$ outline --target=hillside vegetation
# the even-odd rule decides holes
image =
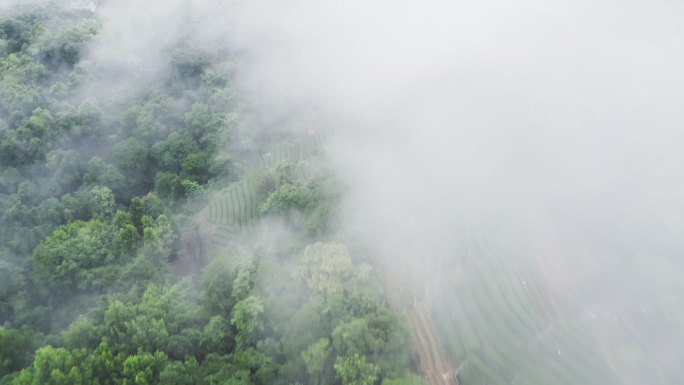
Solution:
[[[89,10],[71,10],[53,6],[19,6],[0,15],[0,330],[0,384],[327,384],[358,385],[419,383],[409,333],[386,303],[377,270],[370,263],[371,258],[335,227],[335,215],[343,187],[325,164],[321,134],[306,132],[313,119],[306,113],[273,114],[278,118],[260,118],[257,96],[247,94],[234,83],[232,52],[207,49],[194,40],[189,26],[165,52],[162,73],[117,93],[103,89],[98,63],[86,60],[105,21]]]

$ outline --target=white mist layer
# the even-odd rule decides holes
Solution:
[[[542,269],[555,272],[579,264],[581,275],[548,280],[559,298],[590,281],[601,285],[565,317],[571,320],[606,316],[606,323],[588,327],[606,347],[605,359],[625,384],[678,370],[676,342],[684,342],[682,329],[624,331],[629,338],[653,340],[643,348],[657,366],[642,376],[611,357],[613,340],[601,334],[608,328],[619,330],[618,316],[629,319],[628,309],[654,313],[664,300],[680,310],[683,293],[673,289],[683,272],[684,231],[684,130],[684,48],[684,5],[669,1],[408,1],[404,0],[334,1],[330,0],[176,1],[137,2],[129,1],[103,2],[98,10],[106,21],[99,46],[89,58],[106,73],[96,89],[143,86],[161,68],[158,57],[168,42],[174,41],[176,24],[194,19],[197,40],[219,49],[227,45],[237,53],[240,83],[258,94],[284,98],[301,108],[313,107],[339,127],[329,146],[331,159],[350,188],[341,211],[347,228],[388,252],[385,257],[403,271],[419,268],[427,276],[460,278],[447,270],[473,256],[473,239],[511,245],[509,259],[522,265],[522,255],[532,256]],[[682,322],[681,312],[673,310],[672,318]],[[452,300],[451,292],[439,300]]]
[[[673,373],[683,373],[677,362],[684,331],[655,325],[683,321],[678,309],[684,299],[675,283],[683,272],[684,186],[683,152],[684,91],[683,8],[680,3],[627,1],[571,2],[551,1],[419,2],[378,0],[374,1],[261,1],[239,4],[231,18],[231,42],[245,51],[240,74],[260,92],[286,97],[340,118],[338,134],[329,151],[351,189],[342,211],[349,229],[386,249],[386,260],[400,272],[395,279],[408,280],[406,270],[430,280],[459,279],[457,263],[467,266],[479,241],[511,248],[507,257],[525,270],[523,254],[542,272],[562,311],[548,324],[551,331],[577,322],[594,334],[596,353],[620,383],[670,383]],[[646,356],[632,365],[625,357],[634,348]],[[442,293],[441,301],[455,301],[456,294]],[[591,287],[591,292],[576,296],[581,287]],[[535,339],[520,342],[526,346],[535,345]],[[639,364],[652,368],[647,372],[637,369]]]

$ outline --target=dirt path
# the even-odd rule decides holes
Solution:
[[[432,385],[456,385],[457,383],[454,374],[454,367],[447,358],[434,332],[435,328],[430,319],[430,314],[428,306],[425,300],[415,301],[413,306],[406,315],[407,320],[411,326],[412,334],[414,339],[419,360],[420,368],[426,380]]]
[[[442,347],[434,325],[432,321],[427,288],[425,298],[419,299],[414,298],[413,303],[408,309],[404,308],[404,317],[410,328],[418,358],[420,371],[424,379],[431,385],[458,385],[455,376],[455,367],[448,358]],[[386,270],[385,289],[389,301],[397,310],[401,311],[400,301],[396,296],[400,293],[410,291],[410,287],[415,277],[411,276],[414,272],[411,265],[427,249],[421,246],[426,241],[406,228],[402,228],[398,231],[407,236],[401,237],[402,243],[387,241],[384,247],[388,262]],[[403,263],[397,263],[395,258],[399,258]]]

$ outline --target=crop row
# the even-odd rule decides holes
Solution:
[[[460,374],[464,384],[565,384],[595,382],[609,384],[614,380],[598,354],[598,350],[589,333],[576,321],[558,321],[556,312],[550,299],[551,293],[533,260],[513,246],[471,235],[466,261],[467,277],[459,282],[452,282],[443,298],[449,298],[437,310],[437,324],[447,349],[455,360],[467,362]]]
[[[211,222],[225,225],[229,225],[243,227],[255,218],[258,213],[258,204],[255,193],[246,181],[242,181],[233,184],[220,192],[219,197],[211,202],[208,206],[208,217]]]
[[[321,135],[310,135],[296,142],[284,142],[274,147],[268,152],[262,155],[262,163],[267,166],[273,166],[285,162],[297,163],[302,160],[310,158],[319,152],[322,145],[322,139]]]

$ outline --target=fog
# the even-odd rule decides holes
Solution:
[[[485,258],[487,251],[477,251],[478,242],[491,245],[526,274],[538,268],[559,310],[548,319],[548,328],[561,330],[568,325],[581,325],[591,337],[596,349],[579,349],[569,353],[599,359],[611,374],[594,377],[590,369],[567,382],[671,383],[683,373],[679,344],[684,336],[681,326],[681,275],[683,197],[681,107],[684,98],[682,5],[664,1],[534,2],[379,1],[308,1],[232,3],[230,42],[242,50],[241,75],[255,90],[314,106],[337,120],[336,136],[328,143],[330,157],[351,187],[342,210],[349,230],[377,246],[385,256],[389,276],[405,287],[421,282],[438,282],[426,298],[436,312],[459,295],[442,284],[446,280],[468,280],[473,258]],[[518,336],[522,350],[504,352],[503,356],[522,354],[534,363],[534,339]],[[506,344],[486,334],[494,331],[481,324],[485,344]],[[576,372],[571,360],[559,358],[560,365]],[[495,307],[502,319],[508,320],[507,309]],[[487,275],[498,268],[493,265],[478,272]]]
[[[421,206],[412,216],[444,213],[461,206],[501,210],[521,216],[532,206],[574,228],[573,234],[597,225],[606,232],[611,223],[638,228],[645,218],[622,218],[635,215],[662,218],[662,204],[677,210],[676,191],[681,188],[679,144],[683,76],[679,70],[684,54],[677,44],[684,32],[679,22],[683,8],[670,3],[610,2],[568,4],[563,2],[487,2],[476,4],[431,1],[418,4],[407,2],[296,2],[239,3],[229,24],[238,26],[230,35],[231,42],[246,52],[241,74],[262,90],[316,106],[342,119],[339,140],[331,144],[333,156],[353,183],[360,199],[349,199],[350,212],[376,213],[388,194],[407,206]]]
[[[682,375],[683,310],[684,184],[683,154],[684,50],[684,4],[668,1],[484,1],[480,2],[380,0],[335,2],[330,0],[176,1],[135,2],[102,0],[96,10],[104,22],[102,34],[87,60],[102,73],[99,82],[85,86],[84,94],[144,86],[160,69],[160,53],[182,33],[217,50],[228,47],[236,53],[236,71],[241,87],[268,100],[285,100],[296,109],[311,109],[331,124],[326,153],[348,188],[340,213],[346,234],[374,246],[378,265],[387,269],[388,287],[422,287],[413,295],[415,304],[425,300],[432,310],[438,334],[451,327],[460,334],[456,321],[444,316],[440,309],[459,300],[459,288],[504,268],[487,258],[486,245],[518,270],[517,282],[537,272],[550,311],[537,310],[544,326],[536,334],[520,335],[479,325],[480,346],[465,354],[447,353],[451,369],[463,368],[475,354],[513,383],[542,378],[520,373],[548,364],[534,355],[546,349],[559,357],[555,373],[575,373],[581,366],[565,355],[585,355],[602,363],[576,377],[565,377],[560,383],[634,383],[671,384]],[[566,353],[557,348],[567,328],[581,329],[591,345]],[[509,369],[500,369],[495,361],[498,357],[521,356]],[[508,321],[510,309],[494,306],[495,316]],[[561,336],[544,343],[544,334],[556,330]],[[501,343],[499,356],[482,347]],[[515,341],[504,345],[502,335]]]

